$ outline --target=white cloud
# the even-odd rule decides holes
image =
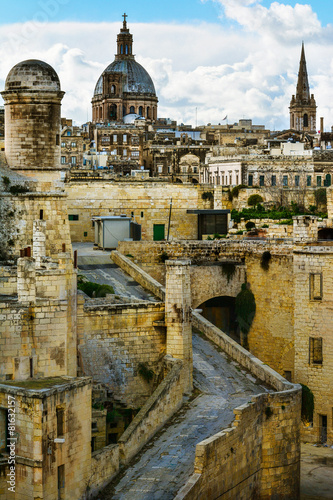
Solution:
[[[199,123],[219,123],[226,114],[232,122],[244,117],[253,119],[254,123],[263,124],[273,129],[287,128],[289,124],[289,104],[291,96],[295,92],[302,38],[304,38],[311,90],[315,95],[318,107],[318,126],[320,116],[324,116],[327,128],[332,125],[331,83],[333,75],[333,45],[332,28],[321,26],[315,13],[306,5],[288,6],[274,1],[267,9],[256,0],[213,0],[220,4],[224,16],[232,21],[230,26],[203,23],[194,25],[166,24],[130,24],[137,61],[145,67],[153,79],[159,100],[159,115],[176,119],[180,122],[195,124],[196,110]],[[0,88],[4,87],[5,77],[12,66],[22,60],[32,58],[44,59],[56,69],[66,94],[63,100],[63,115],[84,123],[91,114],[91,100],[96,82],[105,67],[113,61],[116,48],[116,36],[120,27],[120,23],[76,23],[62,22],[45,24],[19,24],[0,27]]]

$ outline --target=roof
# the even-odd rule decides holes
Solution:
[[[28,91],[59,91],[61,90],[59,77],[54,69],[50,65],[43,61],[30,59],[20,62],[13,67],[8,74],[5,84],[5,91],[15,91],[19,90]]]
[[[94,95],[95,96],[103,94],[103,77],[105,74],[120,73],[124,75],[122,91],[126,93],[134,93],[147,94],[155,96],[156,94],[155,88],[152,79],[146,70],[137,62],[132,58],[125,58],[113,61],[104,71],[98,80],[95,88]]]

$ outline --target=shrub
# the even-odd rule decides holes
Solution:
[[[314,192],[317,207],[320,205],[326,205],[327,203],[326,189],[324,188],[319,188]]]
[[[306,385],[300,384],[302,387],[302,403],[301,414],[302,420],[308,422],[312,422],[313,420],[314,404],[314,396],[311,390]]]
[[[163,251],[160,256],[160,259],[162,263],[166,263],[164,262],[169,259],[169,256],[167,252]]]
[[[229,193],[229,200],[232,201],[234,197],[235,198],[238,198],[239,192],[242,189],[246,188],[248,186],[240,184],[232,188],[232,189]]]
[[[212,200],[214,197],[213,193],[209,191],[206,191],[202,193],[202,199],[205,200]]]
[[[107,294],[114,294],[114,290],[112,286],[105,284],[102,285],[97,283],[86,281],[82,281],[80,280],[77,285],[77,288],[85,293],[90,297],[100,297],[98,298],[106,297]]]
[[[257,194],[252,194],[248,199],[247,203],[248,203],[249,206],[257,206],[258,204],[263,202],[263,197]]]
[[[244,334],[248,333],[255,315],[256,306],[254,294],[252,292],[248,287],[245,282],[242,286],[240,293],[236,296],[235,303],[235,311],[238,324],[241,330]]]
[[[252,221],[248,221],[245,225],[245,226],[248,231],[254,228],[255,228],[255,223]]]
[[[226,275],[228,283],[235,273],[236,269],[236,267],[234,263],[223,262],[221,266],[222,268],[222,274],[225,275]]]

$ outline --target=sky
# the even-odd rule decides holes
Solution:
[[[113,60],[116,49],[116,37],[122,25],[122,14],[126,11],[129,30],[133,33],[135,59],[146,68],[153,79],[159,101],[158,115],[192,125],[234,123],[243,118],[252,119],[254,124],[263,125],[272,130],[289,129],[289,105],[292,94],[295,94],[302,40],[304,41],[310,87],[317,103],[317,129],[320,117],[324,117],[325,130],[330,131],[333,124],[333,102],[331,98],[333,81],[333,0],[289,1],[251,0],[169,0],[163,3],[152,0],[93,0],[15,0],[12,5],[6,0],[0,0],[0,90],[4,89],[7,73],[17,63],[26,59],[41,59],[52,65],[58,73],[65,94],[62,106],[62,116],[73,119],[77,125],[91,119],[91,100],[96,82],[103,71]]]

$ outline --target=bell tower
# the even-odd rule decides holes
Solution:
[[[290,129],[311,133],[316,133],[316,102],[314,98],[314,94],[310,94],[310,90],[306,65],[304,46],[304,42],[302,42],[302,46],[297,85],[296,92],[296,96],[293,94],[290,104]]]

